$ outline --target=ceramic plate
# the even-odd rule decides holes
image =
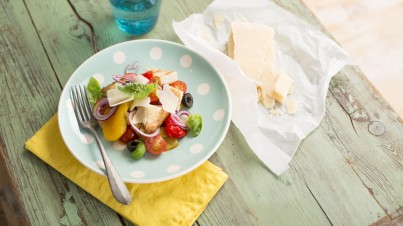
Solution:
[[[78,84],[87,84],[90,77],[94,77],[100,82],[101,87],[111,83],[113,75],[123,75],[126,66],[136,61],[140,62],[139,74],[149,69],[154,68],[177,71],[179,79],[185,81],[188,86],[188,92],[192,94],[194,99],[194,104],[189,112],[201,114],[203,118],[203,129],[198,137],[192,137],[188,136],[180,140],[180,145],[174,149],[156,156],[148,153],[140,160],[133,160],[130,156],[130,152],[119,142],[109,142],[102,140],[108,154],[121,177],[125,182],[138,183],[148,183],[164,181],[180,176],[194,169],[208,159],[217,149],[223,140],[229,127],[231,115],[231,104],[228,89],[219,73],[201,56],[181,45],[166,41],[158,40],[136,40],[118,44],[105,49],[94,55],[84,62],[73,74],[66,84],[60,98],[58,109],[58,120],[61,133],[65,143],[73,155],[84,165],[97,173],[105,175],[102,159],[96,143],[94,139],[87,130],[80,128],[73,111],[69,94],[71,87]],[[99,128],[99,133],[102,138],[102,133]]]

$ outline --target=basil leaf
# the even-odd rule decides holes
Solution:
[[[188,129],[193,136],[197,136],[200,134],[202,127],[202,116],[199,114],[192,114],[187,118],[187,122],[186,122]]]
[[[158,87],[158,83],[157,82],[150,84],[130,83],[126,84],[122,86],[122,85],[117,86],[118,90],[124,93],[135,96],[133,97],[137,99],[138,99],[146,97]]]
[[[90,103],[95,104],[102,96],[101,88],[99,83],[95,78],[91,77],[90,78],[87,87],[88,96]]]

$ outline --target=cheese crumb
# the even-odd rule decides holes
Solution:
[[[275,83],[274,92],[273,96],[278,102],[283,103],[288,94],[293,83],[293,81],[291,77],[284,73],[280,73]]]
[[[294,97],[289,97],[288,99],[287,97],[286,106],[288,114],[295,114],[298,110],[299,109],[297,101]]]
[[[273,116],[280,116],[284,114],[285,113],[281,110],[277,108],[271,108],[270,110],[270,114]]]

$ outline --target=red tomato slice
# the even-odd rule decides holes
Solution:
[[[165,120],[164,123],[165,126],[168,126],[172,124],[175,124],[169,115]]]
[[[186,83],[180,80],[178,80],[176,81],[169,84],[169,85],[175,88],[180,90],[184,93],[186,93],[187,89],[187,87]]]
[[[119,139],[119,141],[125,144],[138,138],[138,136],[131,126],[132,125],[128,125],[126,131]]]
[[[188,131],[184,130],[177,125],[175,124],[170,124],[167,126],[165,126],[166,133],[169,137],[174,138],[181,138],[185,136],[186,136],[187,132]]]
[[[165,127],[165,130],[167,135],[172,138],[181,138],[187,135],[187,131],[185,130],[184,130],[174,123],[170,116],[168,116],[165,121],[164,123]]]
[[[165,140],[158,134],[157,136],[149,138],[146,138],[145,141],[146,150],[150,153],[156,155],[160,154],[165,151],[166,151],[166,146],[167,144]]]

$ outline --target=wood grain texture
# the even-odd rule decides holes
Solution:
[[[225,140],[221,148],[217,151],[217,155],[221,161],[224,168],[229,175],[237,189],[245,200],[249,208],[254,215],[258,217],[257,225],[296,225],[300,224],[309,225],[329,225],[330,223],[314,198],[304,183],[295,171],[291,169],[279,177],[273,174],[260,162],[247,145],[245,140],[238,129],[232,124]]]
[[[272,174],[252,152],[236,127],[232,124],[222,145],[210,160],[229,174],[229,179],[200,216],[195,225],[362,225],[400,222],[402,211],[402,145],[403,129],[396,115],[377,92],[372,89],[360,70],[349,66],[333,78],[327,98],[326,116],[320,125],[301,145],[291,164],[291,168],[279,177]],[[1,78],[0,119],[0,152],[3,156],[18,198],[19,207],[30,225],[132,225],[111,210],[42,162],[23,148],[24,142],[30,137],[55,113],[62,88],[72,73],[83,61],[96,52],[119,42],[136,39],[117,30],[107,1],[27,1],[17,0],[8,2],[0,1],[0,27],[2,34],[0,38],[0,74]],[[171,26],[172,20],[180,21],[193,13],[201,13],[211,1],[181,0],[164,0],[160,17],[156,27],[152,32],[137,38],[156,38],[179,42]],[[277,3],[326,32],[309,10],[298,0],[278,0]],[[385,131],[376,136],[367,129],[374,120],[384,126]]]
[[[14,185],[14,192],[18,194],[19,206],[30,225],[57,225],[61,224],[70,225],[97,223],[107,225],[115,225],[121,223],[114,212],[88,195],[82,190],[55,171],[24,149],[24,144],[56,111],[61,88],[46,51],[43,47],[42,42],[23,1],[1,2],[0,16],[2,34],[0,38],[1,48],[1,97],[0,107],[1,111],[0,120],[1,151],[4,155],[7,168]],[[60,25],[49,23],[48,29],[53,31],[52,27]],[[38,0],[37,4],[45,3]]]

